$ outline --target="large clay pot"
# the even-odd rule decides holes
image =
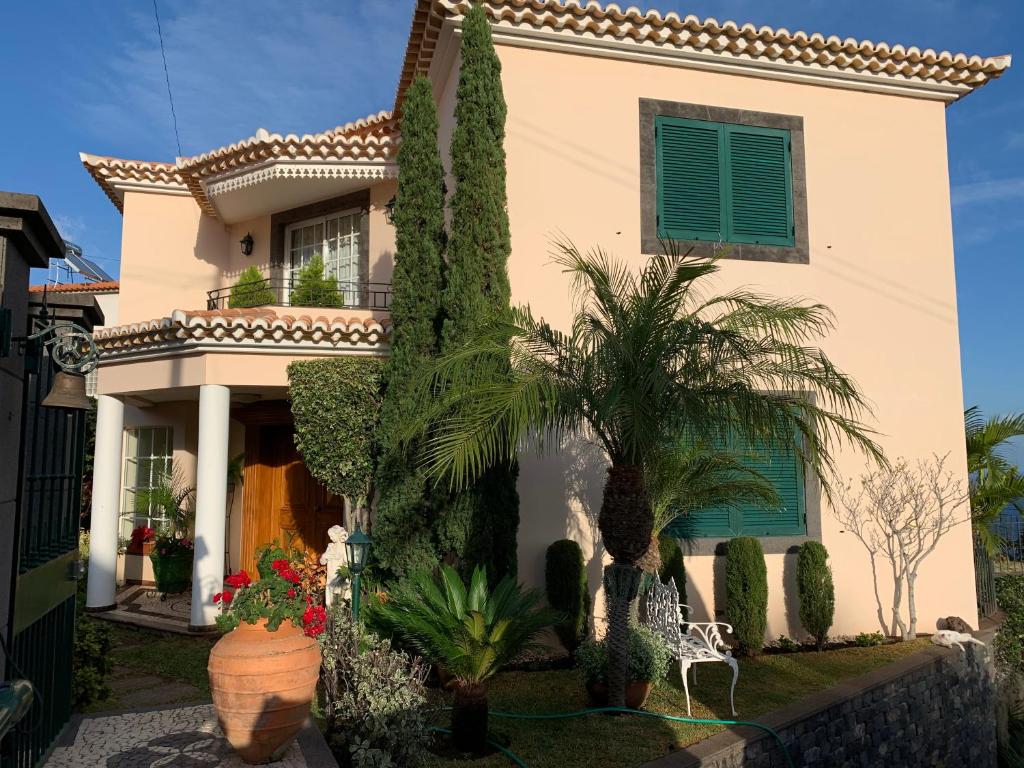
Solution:
[[[625,693],[625,704],[627,708],[639,710],[643,707],[653,687],[651,681],[636,681],[627,683]],[[608,692],[606,683],[588,683],[586,687],[591,704],[596,707],[605,707],[608,703]]]
[[[213,703],[226,738],[245,763],[260,764],[279,759],[308,718],[318,679],[321,657],[318,644],[287,620],[274,632],[266,630],[266,620],[262,619],[256,624],[242,623],[216,643],[210,654],[208,667]]]

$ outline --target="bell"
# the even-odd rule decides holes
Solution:
[[[85,377],[81,375],[68,373],[64,371],[58,371],[53,380],[50,391],[41,404],[42,406],[86,410],[92,407],[91,401],[86,394]]]

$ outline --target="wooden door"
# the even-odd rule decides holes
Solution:
[[[281,544],[320,555],[326,546],[328,529],[333,525],[343,523],[344,507],[342,499],[331,493],[309,474],[294,444],[293,431],[290,424],[251,424],[247,426],[246,447],[247,462],[243,496],[242,568],[255,573],[255,553],[262,545],[276,540]]]

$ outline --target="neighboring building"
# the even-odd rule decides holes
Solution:
[[[508,108],[506,141],[513,297],[557,325],[569,322],[568,279],[548,264],[549,234],[561,230],[581,245],[600,244],[639,266],[668,237],[704,253],[721,243],[727,256],[718,287],[753,286],[772,295],[809,297],[834,309],[838,329],[822,343],[833,360],[856,378],[875,408],[871,422],[890,456],[947,455],[955,472],[966,480],[944,109],[1008,68],[1010,57],[984,58],[639,11],[545,0],[487,0]],[[292,445],[285,398],[287,362],[323,356],[388,353],[387,284],[394,257],[394,235],[384,211],[395,190],[396,116],[386,112],[320,134],[279,136],[262,130],[245,141],[171,164],[82,155],[83,164],[124,216],[119,324],[100,332],[99,410],[89,605],[98,610],[113,603],[116,544],[142,518],[130,516],[132,495],[149,480],[138,468],[172,460],[198,482],[197,539],[208,542],[196,565],[192,624],[211,625],[222,572],[250,564],[255,545],[288,531],[315,548],[342,510],[311,481]],[[866,552],[830,515],[820,491],[787,456],[773,459],[789,512],[766,522],[758,513],[694,521],[699,538],[687,559],[689,600],[699,618],[722,611],[719,543],[739,532],[760,535],[769,556],[770,636],[801,634],[795,608],[795,544],[819,538],[831,551],[838,605],[835,633],[847,634],[878,629]],[[602,483],[602,457],[580,445],[555,456],[521,458],[519,574],[528,584],[542,583],[544,548],[567,535],[582,542],[596,589],[602,560],[595,520]],[[454,121],[460,19],[468,2],[418,0],[394,109],[418,72],[433,80],[440,113],[442,155],[447,159]],[[920,572],[918,608],[922,628],[945,615],[977,617],[969,525],[950,534]],[[317,250],[344,287],[349,310],[288,309],[288,280]],[[245,266],[258,265],[277,293],[276,306],[253,310],[225,310],[227,290]],[[226,517],[226,459],[246,451],[245,484]],[[838,465],[852,479],[865,469],[861,455],[843,450]]]

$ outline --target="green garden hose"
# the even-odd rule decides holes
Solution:
[[[489,715],[499,718],[529,720],[543,720],[566,719],[602,713],[622,713],[676,722],[754,727],[766,732],[777,742],[789,768],[796,768],[780,735],[770,727],[756,722],[674,716],[665,714],[621,707],[603,707],[580,710],[566,713],[553,713],[537,714],[490,711]],[[489,744],[497,749],[521,768],[530,768],[520,758],[509,750],[489,740]],[[435,731],[451,734],[449,730],[441,728],[434,728]],[[451,707],[445,707],[444,711],[449,711]]]

